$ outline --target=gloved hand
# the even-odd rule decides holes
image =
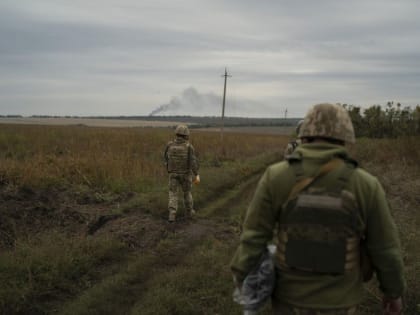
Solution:
[[[194,184],[198,185],[200,182],[200,177],[198,173],[194,178],[193,181]]]
[[[401,297],[397,298],[393,298],[385,297],[384,296],[382,306],[383,304],[383,315],[401,315],[402,313],[403,305]]]

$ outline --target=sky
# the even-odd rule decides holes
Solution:
[[[416,0],[358,0],[348,1],[326,0],[228,0],[4,0],[0,0],[0,115],[15,114],[27,116],[34,115],[122,116],[137,115],[176,115],[221,116],[225,67],[228,71],[225,115],[248,117],[302,117],[311,105],[323,102],[351,104],[364,107],[394,101],[410,107],[420,103],[420,6]]]

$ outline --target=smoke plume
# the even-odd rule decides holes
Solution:
[[[215,115],[220,110],[221,102],[221,97],[213,93],[204,94],[200,94],[195,88],[191,87],[184,91],[180,97],[172,97],[169,103],[161,105],[152,111],[148,116],[152,116],[160,114],[173,115]]]
[[[195,88],[191,87],[185,90],[184,90],[181,96],[172,97],[169,103],[165,104],[159,106],[150,113],[149,116],[160,115],[180,115],[203,116],[220,116],[222,111],[222,95],[219,96],[213,93],[201,94]],[[228,93],[226,104],[225,115],[228,116],[253,117],[272,117],[273,113],[273,109],[261,102],[254,100],[232,97]],[[283,114],[279,106],[278,111],[278,116],[282,118]]]

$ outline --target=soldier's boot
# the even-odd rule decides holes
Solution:
[[[175,222],[176,216],[176,211],[172,210],[170,210],[169,213],[168,222],[173,223],[171,222]]]

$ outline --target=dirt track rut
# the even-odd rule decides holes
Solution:
[[[154,276],[161,274],[169,269],[174,270],[178,266],[182,266],[187,254],[208,238],[215,235],[222,238],[235,239],[238,230],[220,222],[230,217],[230,209],[237,206],[246,199],[244,195],[250,196],[261,174],[254,174],[244,182],[226,191],[223,195],[202,207],[195,218],[190,220],[182,219],[175,223],[161,222],[154,222],[147,220],[143,224],[154,224],[154,236],[149,236],[149,241],[142,245],[140,241],[135,246],[140,250],[140,254],[133,260],[127,262],[127,267],[122,269],[117,273],[103,279],[94,286],[84,292],[75,299],[66,304],[60,313],[69,314],[68,310],[72,310],[70,314],[120,314],[130,314],[130,309],[142,298]],[[142,220],[133,214],[128,217],[113,217],[94,229],[94,233],[98,234],[111,232],[113,227],[121,232],[119,225],[124,225],[126,242],[130,238],[127,226],[123,221],[133,222]],[[89,298],[99,293],[105,296],[109,295],[113,297],[112,303]],[[142,233],[138,230],[139,224],[133,224],[131,238],[137,233]],[[166,242],[171,245],[169,249],[158,245]],[[78,309],[73,306],[82,304],[85,306]]]

